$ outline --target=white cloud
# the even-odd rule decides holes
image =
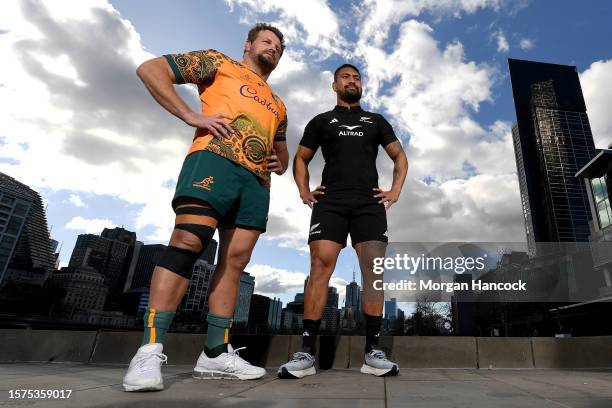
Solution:
[[[388,213],[390,238],[395,241],[436,241],[459,240],[492,241],[524,241],[524,227],[522,221],[510,124],[498,121],[484,128],[471,117],[471,111],[478,111],[480,104],[491,102],[491,90],[500,75],[490,66],[465,60],[462,43],[456,41],[441,46],[434,38],[434,31],[429,25],[413,20],[401,24],[397,41],[388,52],[363,40],[358,49],[364,61],[367,80],[366,97],[370,104],[385,112],[395,125],[395,129],[410,136],[410,143],[405,145],[410,165],[408,178],[399,201]],[[381,155],[378,163],[381,185],[388,188],[391,183],[392,163],[385,155]],[[426,179],[431,180],[428,185],[421,181]]]
[[[503,31],[502,30],[498,30],[494,35],[495,38],[497,43],[497,51],[503,53],[507,53],[510,49],[509,44],[505,35]]]
[[[534,48],[535,46],[535,42],[533,39],[529,38],[522,38],[520,41],[519,45],[522,50],[530,50]]]
[[[583,91],[593,135],[596,148],[606,148],[612,141],[612,115],[610,115],[610,106],[612,106],[612,59],[608,60],[594,62],[591,66],[580,75],[581,86]]]
[[[466,60],[462,42],[438,43],[431,26],[418,21],[403,19],[429,11],[437,15],[457,17],[487,7],[498,11],[510,2],[498,0],[365,1],[353,26],[344,26],[342,11],[333,11],[325,1],[303,3],[235,0],[227,3],[244,8],[249,19],[262,13],[278,17],[291,44],[269,81],[288,106],[289,123],[288,144],[292,154],[308,119],[334,106],[335,96],[331,89],[332,73],[321,69],[313,54],[320,58],[351,48],[365,75],[365,99],[373,109],[385,114],[400,135],[410,135],[410,144],[405,143],[411,167],[402,199],[389,213],[392,239],[425,240],[472,237],[519,236],[522,229],[518,199],[514,160],[508,124],[499,122],[483,127],[470,116],[483,104],[491,101],[491,90],[499,74],[490,66]],[[143,49],[137,30],[104,0],[93,5],[82,1],[72,15],[69,7],[46,7],[30,0],[21,2],[27,12],[8,6],[9,33],[0,36],[0,51],[15,64],[2,65],[2,78],[13,78],[0,89],[0,133],[6,137],[0,156],[19,160],[19,165],[0,162],[0,171],[6,172],[35,188],[66,189],[75,193],[108,194],[142,207],[136,219],[136,229],[152,228],[147,240],[167,241],[174,221],[169,204],[173,191],[166,182],[175,180],[193,131],[157,106],[133,73],[137,63],[151,56]],[[277,240],[278,245],[305,250],[310,209],[301,203],[290,172],[281,177],[273,176],[269,231],[263,237]],[[391,163],[383,152],[379,161],[381,185],[390,185]],[[319,153],[310,165],[311,185],[319,184],[323,162]],[[275,281],[271,271],[257,265],[269,287],[289,285],[285,278]],[[392,25],[401,24],[395,44],[383,44]],[[353,29],[359,40],[357,44],[348,44],[340,31]],[[39,165],[52,157],[54,163],[42,174]],[[182,88],[182,95],[193,103],[194,91]],[[88,33],[88,42],[77,41],[83,31]],[[431,177],[435,182],[427,185],[418,180]],[[79,225],[76,217],[68,224]]]
[[[5,137],[0,156],[12,159],[0,163],[0,170],[37,189],[63,190],[113,196],[132,204],[144,206],[137,219],[137,228],[152,226],[156,232],[150,237],[162,241],[169,239],[173,218],[168,204],[173,191],[166,181],[177,174],[194,131],[156,105],[135,74],[137,64],[152,56],[143,49],[137,31],[106,1],[83,1],[74,6],[60,6],[54,1],[24,0],[3,10],[0,25],[10,31],[0,36],[0,52],[14,63],[2,65],[0,85],[0,133]],[[196,100],[195,93],[187,87],[179,87],[179,92],[192,104]],[[49,163],[42,173],[40,163]],[[83,32],[87,32],[87,41],[82,40]],[[79,206],[75,198],[70,201]]]
[[[278,13],[278,21],[273,22],[283,32],[288,44],[301,44],[312,50],[318,50],[323,53],[319,57],[324,58],[334,52],[338,52],[345,42],[340,33],[340,25],[337,16],[324,0],[312,0],[307,3],[291,1],[273,0],[225,0],[232,8],[237,5],[242,6],[243,10],[247,15],[243,17],[242,23],[251,24],[256,22],[255,18],[250,18],[251,15],[270,13]]]
[[[458,18],[465,14],[471,14],[481,9],[489,8],[498,11],[505,8],[513,12],[525,6],[527,1],[505,0],[366,0],[362,4],[354,6],[355,12],[359,15],[362,22],[361,30],[364,37],[373,45],[380,46],[388,37],[389,31],[393,25],[398,24],[407,18],[420,16],[423,12],[429,12],[440,18],[447,16]]]
[[[308,275],[304,272],[292,271],[274,267],[269,265],[256,264],[250,265],[245,269],[255,278],[255,292],[261,294],[272,296],[276,296],[290,292],[303,292],[304,281]]]
[[[84,204],[80,197],[80,196],[76,194],[70,194],[69,199],[69,201],[73,204],[78,207],[86,207],[85,202]]]
[[[100,234],[104,228],[115,228],[116,226],[111,220],[107,219],[86,219],[80,216],[76,216],[69,221],[65,226],[66,229],[75,230],[80,230],[86,233],[95,234]]]

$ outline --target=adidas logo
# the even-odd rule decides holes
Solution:
[[[304,331],[303,336],[310,336],[308,332],[306,331]]]
[[[383,234],[383,236],[388,237],[388,231],[385,231]]]
[[[369,117],[361,117],[360,120],[360,122],[371,123],[371,118]]]
[[[332,124],[337,122],[339,121],[335,118],[334,118],[328,123]]]

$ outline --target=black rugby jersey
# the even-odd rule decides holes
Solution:
[[[376,159],[379,146],[385,146],[397,139],[391,126],[382,115],[366,111],[359,107],[353,107],[349,108],[337,105],[333,110],[317,115],[307,124],[300,144],[315,151],[320,147],[325,161],[321,184],[326,187],[326,192],[344,192],[357,191],[369,194],[374,187],[378,187],[378,175],[376,167]]]

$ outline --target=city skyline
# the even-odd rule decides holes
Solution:
[[[282,4],[244,1],[211,2],[205,13],[198,2],[189,2],[190,15],[159,2],[150,2],[147,13],[129,2],[101,0],[67,8],[50,3],[25,1],[7,6],[7,12],[0,19],[1,38],[15,64],[1,69],[14,81],[0,89],[0,98],[8,108],[0,119],[0,170],[42,193],[54,238],[63,243],[62,264],[66,264],[78,234],[122,225],[135,232],[147,243],[165,244],[174,220],[169,202],[178,169],[192,132],[154,104],[134,74],[136,64],[153,55],[198,48],[216,48],[239,60],[248,25],[261,18],[289,28],[287,52],[269,81],[289,108],[289,146],[294,149],[306,121],[315,114],[334,106],[330,71],[348,59],[361,66],[365,81],[364,106],[382,113],[390,120],[407,150],[411,166],[401,200],[389,211],[390,237],[396,241],[475,240],[525,241],[511,132],[515,120],[506,57],[577,65],[597,148],[608,146],[612,125],[606,112],[612,68],[610,45],[596,40],[611,35],[604,19],[612,6],[605,4],[577,10],[570,1],[559,2],[553,11],[538,2],[487,1],[464,3],[407,2],[392,15],[374,2],[361,2],[359,11],[347,2],[318,2],[309,10],[294,11]],[[273,178],[269,231],[258,244],[248,269],[267,296],[283,296],[285,302],[301,289],[298,284],[309,274],[306,247],[308,208],[299,202],[290,174]],[[349,247],[342,251],[332,283],[341,298],[357,260]],[[152,16],[164,16],[165,24],[184,28],[171,36],[161,35]],[[78,35],[69,30],[88,30],[91,47],[69,42]],[[390,162],[379,160],[381,185],[390,182]],[[580,29],[559,31],[541,22],[553,12],[557,24]],[[31,73],[22,61],[31,57],[46,69]],[[37,53],[21,47],[23,38],[42,46]],[[313,163],[313,185],[320,173],[321,162],[319,154]],[[193,103],[193,91],[183,86],[180,93]],[[115,44],[108,43],[110,26],[117,28]],[[99,60],[97,55],[114,55],[114,61]],[[45,50],[54,50],[58,58],[49,57]],[[40,172],[40,163],[50,163],[54,163]],[[34,89],[39,99],[26,98]],[[106,76],[97,70],[107,66]]]

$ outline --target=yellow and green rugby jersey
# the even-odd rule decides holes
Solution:
[[[196,130],[192,145],[188,153],[201,150],[208,150],[235,162],[257,175],[269,187],[271,178],[265,158],[272,153],[273,141],[286,141],[287,118],[286,109],[281,100],[263,79],[244,64],[236,61],[215,50],[186,52],[179,54],[164,55],[175,75],[177,83],[197,83],[202,107],[202,111],[205,115],[224,114],[231,117],[230,126],[239,131],[241,135],[234,135],[221,141],[213,137],[207,130],[201,129]]]

